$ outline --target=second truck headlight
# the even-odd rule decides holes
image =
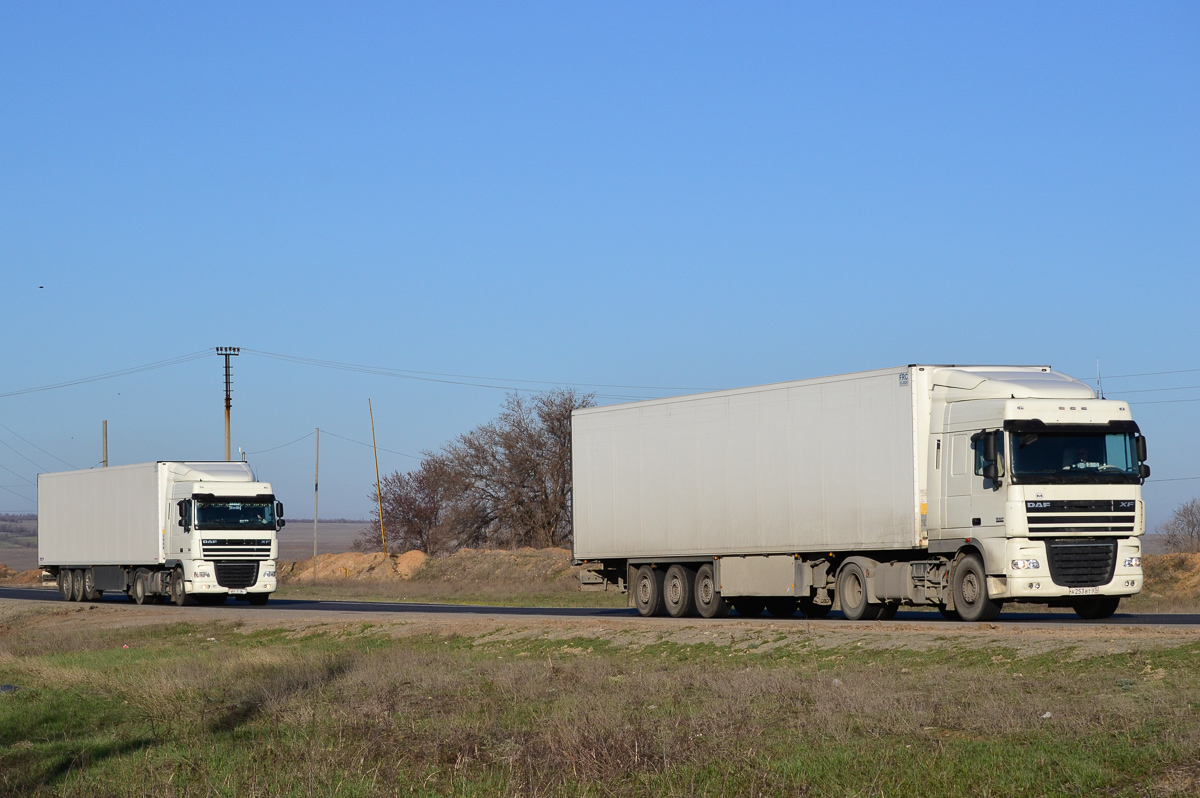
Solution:
[[[1124,560],[1124,567],[1128,568],[1135,567],[1141,568],[1141,556],[1136,556],[1134,557],[1129,557]]]
[[[1036,559],[1016,559],[1011,562],[1011,570],[1022,570],[1031,569],[1035,570],[1040,568],[1040,562]]]

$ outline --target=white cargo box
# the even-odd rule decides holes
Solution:
[[[577,559],[701,556],[915,548],[923,546],[919,444],[928,424],[928,407],[923,408],[924,427],[917,422],[914,368],[905,367],[574,411],[572,418],[574,555]]]

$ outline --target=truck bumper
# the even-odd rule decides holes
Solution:
[[[245,593],[271,593],[277,591],[276,562],[272,560],[259,562],[257,580],[254,584],[243,589],[231,589],[219,584],[216,577],[215,563],[203,561],[193,562],[186,572],[190,575],[190,579],[184,581],[186,593],[204,595],[232,594],[237,595]]]
[[[1141,592],[1144,580],[1140,562],[1141,552],[1139,538],[1118,538],[1115,570],[1108,583],[1097,587],[1073,588],[1055,583],[1051,575],[1045,542],[1040,540],[1016,538],[1007,540],[1004,578],[989,577],[989,596],[994,599],[1019,600],[1033,602],[1080,598],[1091,596],[1128,596]],[[1037,561],[1038,567],[1012,568],[1014,561],[1022,561],[1027,564],[1032,560]]]

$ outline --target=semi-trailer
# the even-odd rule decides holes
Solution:
[[[231,596],[245,597],[252,604],[265,604],[276,587],[277,530],[284,525],[283,510],[269,483],[260,481],[246,462],[157,462],[38,475],[38,564],[55,580],[65,600],[98,600],[105,591],[123,592],[139,604],[164,596],[179,606],[194,600],[206,604],[221,604]]]
[[[574,560],[583,565],[582,588],[623,590],[642,615],[717,617],[726,613],[825,616],[837,601],[846,619],[891,618],[900,606],[934,606],[948,617],[972,621],[994,619],[1007,602],[1026,602],[1073,608],[1084,619],[1109,617],[1123,598],[1142,590],[1141,541],[1146,526],[1141,486],[1148,475],[1146,442],[1125,401],[1099,398],[1089,385],[1045,366],[917,365],[579,410],[572,414]]]

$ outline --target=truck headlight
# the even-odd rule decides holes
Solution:
[[[1135,567],[1140,568],[1142,564],[1140,555],[1133,557],[1129,557],[1124,560],[1124,567],[1128,568]]]
[[[1016,559],[1011,562],[1011,570],[1040,569],[1040,562],[1036,559]]]

